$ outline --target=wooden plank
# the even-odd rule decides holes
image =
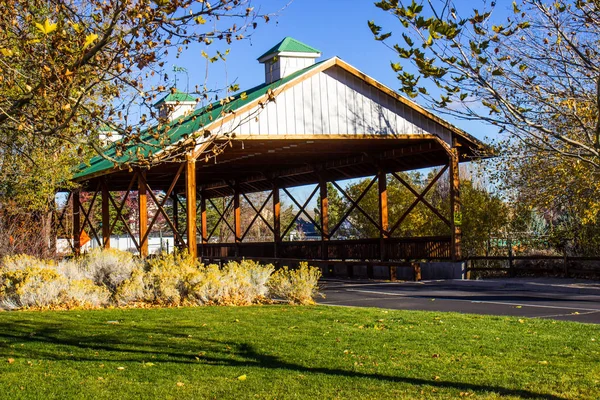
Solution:
[[[139,233],[140,247],[139,249],[141,257],[148,257],[148,240],[147,236],[148,224],[147,193],[145,182],[145,177],[146,171],[138,171],[138,199]]]
[[[188,252],[192,257],[197,257],[196,225],[196,163],[194,158],[190,156],[186,157],[185,169],[186,203],[186,216],[187,246]]]
[[[102,196],[102,242],[103,248],[107,249],[110,248],[110,221],[109,198],[109,192],[108,187],[104,179],[101,184]]]
[[[73,237],[73,245],[75,256],[79,256],[81,253],[81,244],[80,237],[81,233],[80,208],[80,193],[79,189],[77,189],[72,191],[72,195],[73,205],[72,203],[73,211],[73,231],[72,229]]]

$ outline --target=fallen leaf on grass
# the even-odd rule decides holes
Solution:
[[[433,353],[432,358],[438,358],[441,356],[438,354],[434,354]]]
[[[12,358],[8,358],[7,361],[9,364],[13,364],[15,360]]]
[[[237,378],[237,379],[241,381],[245,381],[247,377],[245,374],[240,376]]]
[[[539,361],[538,363],[542,365],[547,365],[548,363],[548,361]]]
[[[119,321],[115,320],[111,321],[107,321],[106,324],[108,324],[115,325],[120,323]]]
[[[182,382],[178,382],[177,381],[176,386],[180,387],[184,386],[184,383]]]
[[[518,321],[519,323],[523,323],[526,321],[522,319],[519,319]]]
[[[121,366],[116,368],[118,369],[116,370],[123,370],[126,368]]]
[[[440,380],[440,377],[439,376],[435,376],[434,379],[436,381]]]

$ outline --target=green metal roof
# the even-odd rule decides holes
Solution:
[[[127,145],[126,149],[119,157],[116,153],[116,144],[130,139],[126,137],[107,148],[105,153],[108,157],[116,159],[119,164],[134,163],[139,160],[141,156],[145,157],[158,152],[164,148],[190,136],[204,127],[221,118],[226,110],[233,111],[264,96],[269,90],[273,90],[315,68],[328,60],[325,60],[298,71],[270,84],[265,83],[235,95],[232,101],[225,105],[215,102],[210,105],[194,111],[192,114],[180,117],[162,128],[155,126],[144,131],[141,135],[142,140]],[[94,156],[88,164],[82,164],[73,178],[77,180],[82,180],[91,175],[107,171],[115,167],[111,161],[101,156]]]
[[[290,52],[313,53],[321,53],[320,51],[297,40],[290,37],[285,37],[282,41],[270,49],[258,58],[259,59],[271,54],[281,52]]]
[[[189,94],[188,93],[184,93],[177,90],[173,93],[170,93],[155,103],[154,106],[157,106],[165,102],[195,102],[197,99]]]

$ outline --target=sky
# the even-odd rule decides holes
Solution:
[[[390,61],[398,62],[394,52],[380,42],[375,41],[367,23],[370,19],[394,32],[392,40],[400,38],[402,26],[390,15],[376,7],[372,0],[293,0],[254,0],[251,5],[261,13],[275,14],[266,25],[261,18],[257,29],[252,31],[247,39],[240,41],[234,41],[231,45],[205,48],[191,47],[178,59],[171,57],[166,66],[169,71],[174,64],[187,69],[189,77],[179,73],[177,87],[184,92],[189,78],[189,87],[193,89],[196,84],[202,85],[205,81],[210,89],[221,89],[235,82],[244,90],[260,84],[264,81],[264,68],[256,59],[286,36],[290,36],[321,51],[322,55],[321,60],[337,56],[388,87],[397,90],[399,86],[395,73],[390,67]],[[448,120],[478,138],[495,137],[496,129],[480,123],[458,120],[443,116]],[[225,63],[221,62],[211,64],[207,73],[206,60],[200,56],[200,50],[205,50],[212,56],[217,48],[231,50]],[[511,3],[506,0],[502,0],[496,8],[495,15],[501,18],[506,16]],[[484,5],[482,0],[473,0],[469,2],[458,1],[460,5],[482,9]],[[472,11],[465,7],[462,13]]]

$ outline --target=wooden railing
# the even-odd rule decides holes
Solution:
[[[270,242],[238,243],[214,243],[202,244],[198,246],[198,254],[207,259],[244,257],[249,258],[271,258],[317,260],[360,260],[364,261],[385,260],[448,260],[451,256],[451,237],[416,237],[414,238],[393,238],[384,240],[376,239],[341,240],[321,241],[294,241],[274,243]]]
[[[467,274],[470,278],[481,277],[501,277],[506,276],[510,277],[523,276],[550,276],[573,277],[600,277],[600,257],[582,257],[562,255],[551,256],[541,255],[518,256],[510,254],[507,256],[473,256],[466,259],[466,268]]]

